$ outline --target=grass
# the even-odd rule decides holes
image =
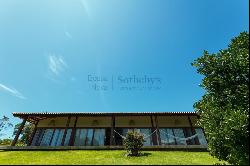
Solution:
[[[166,164],[175,165],[211,165],[217,163],[221,163],[216,159],[210,156],[208,152],[195,152],[173,151],[145,151],[143,156],[139,157],[125,157],[125,152],[121,150],[74,150],[70,151],[71,150],[67,151],[0,151],[0,164],[21,164],[47,164],[45,165],[54,164],[58,164],[62,165],[65,164],[69,165],[76,164],[85,164],[92,165],[96,164],[101,165],[128,165],[132,164],[151,165],[155,164],[158,165],[168,165]]]

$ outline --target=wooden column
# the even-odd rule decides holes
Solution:
[[[155,115],[155,119],[157,132],[156,131],[157,135],[156,133],[157,137],[158,145],[162,145],[161,144],[160,132],[158,123],[158,119],[157,115]]]
[[[31,146],[32,142],[36,132],[38,123],[39,123],[39,120],[35,122],[35,126],[33,131],[32,132],[31,136],[29,137],[29,141],[28,146]]]
[[[152,139],[153,145],[158,145],[157,137],[157,133],[153,133],[155,134],[152,134]],[[152,128],[151,126],[151,132],[154,132],[156,128],[154,126],[153,119],[152,115],[150,116],[151,120],[151,124]]]
[[[173,127],[172,130],[173,135],[175,138],[175,133]],[[176,137],[175,139],[174,137],[175,142],[175,145],[177,145]]]
[[[72,116],[69,116],[67,122],[64,133],[61,145],[64,146],[65,138],[66,138],[67,130],[68,129],[71,117]]]
[[[89,130],[88,128],[86,133],[84,145],[86,146],[87,144],[88,139],[87,138]]]
[[[111,125],[111,131],[110,142],[110,146],[115,144],[114,134],[115,124],[115,116],[112,116]]]
[[[191,128],[192,134],[193,135],[197,134],[196,133],[194,128],[193,127],[190,117],[188,115],[188,120]],[[198,145],[200,144],[197,138],[195,136],[194,141],[195,139],[195,144]]]
[[[70,136],[70,141],[69,145],[72,146],[74,146],[74,142],[76,133],[76,126],[78,119],[77,115],[74,123],[74,128],[72,129],[71,138]]]
[[[15,145],[18,140],[19,136],[21,133],[23,129],[28,118],[29,117],[24,117],[23,121],[20,126],[14,139],[12,142],[11,146],[15,146]]]
[[[93,139],[94,141],[95,129],[93,129],[93,133],[91,141],[91,146],[95,145],[94,144],[94,143]],[[86,140],[87,140],[87,139],[86,138]]]

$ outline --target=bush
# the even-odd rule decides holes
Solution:
[[[140,133],[135,131],[133,132],[134,131],[129,131],[127,134],[125,139],[124,140],[125,149],[126,149],[128,157],[129,156],[138,156],[140,155],[140,151],[143,146],[143,142],[145,142],[144,140],[144,136]]]

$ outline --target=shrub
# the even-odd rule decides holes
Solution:
[[[143,142],[146,142],[144,141],[144,137],[141,133],[134,131],[129,131],[127,134],[125,139],[124,140],[124,145],[127,152],[127,155],[130,156],[138,156],[140,155],[140,151],[143,146]]]

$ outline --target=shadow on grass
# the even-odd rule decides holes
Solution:
[[[148,152],[143,152],[141,153],[137,156],[128,155],[126,152],[125,155],[127,157],[136,157],[134,158],[139,157],[147,157],[153,154],[150,153]]]
[[[148,152],[143,152],[145,153],[142,153],[138,156],[147,156],[145,157],[152,155],[152,154]]]

